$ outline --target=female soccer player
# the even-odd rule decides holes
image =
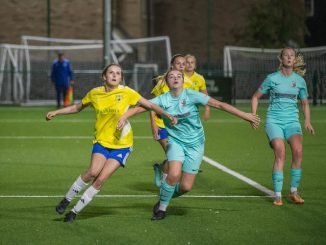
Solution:
[[[150,114],[152,133],[155,140],[159,142],[164,152],[166,152],[167,142],[167,131],[165,127],[164,123],[160,116],[155,113],[156,112],[151,111]],[[161,164],[157,163],[154,164],[154,172],[155,176],[154,177],[156,187],[160,187],[162,180],[165,180],[168,170],[167,160],[165,159]],[[162,75],[155,78],[156,85],[154,87],[151,92],[153,96],[158,96],[165,93],[169,91],[169,88],[166,83],[164,79],[165,75]],[[185,69],[186,61],[184,55],[180,54],[176,54],[171,58],[170,65],[170,70],[178,70],[183,73]],[[192,81],[187,77],[184,83],[184,88],[192,88]]]
[[[270,99],[265,129],[271,146],[274,152],[274,162],[272,176],[275,194],[274,205],[279,206],[283,205],[282,199],[283,175],[283,171],[286,153],[285,152],[285,139],[290,146],[292,154],[291,171],[291,189],[289,197],[295,204],[303,204],[304,200],[298,195],[298,188],[300,183],[302,170],[301,171],[302,153],[302,132],[298,114],[297,101],[298,97],[301,100],[303,112],[305,117],[304,126],[307,131],[313,134],[315,133],[310,121],[310,113],[306,83],[303,77],[305,70],[303,70],[304,66],[303,57],[297,55],[296,51],[292,48],[283,48],[279,56],[280,62],[280,66],[278,71],[268,75],[259,88],[252,97],[252,113],[256,115],[258,106],[258,100],[265,94],[269,93]]]
[[[186,60],[185,67],[185,73],[184,71],[185,76],[191,80],[192,84],[191,89],[201,92],[205,94],[208,94],[206,87],[206,82],[203,76],[196,72],[197,65],[197,61],[195,56],[190,54],[186,54],[188,55],[185,55],[185,62]],[[204,115],[203,113],[203,118],[206,122],[209,119],[210,115],[210,108],[209,106],[205,106]]]
[[[202,93],[189,89],[183,89],[183,73],[176,70],[169,70],[165,76],[170,91],[151,100],[155,104],[159,105],[164,110],[178,119],[178,124],[172,125],[164,118],[165,125],[168,132],[168,143],[166,153],[169,165],[167,178],[162,184],[160,188],[160,200],[154,205],[152,220],[160,220],[165,218],[167,206],[168,206],[172,197],[177,197],[185,193],[190,191],[195,181],[203,156],[205,139],[204,130],[198,112],[198,105],[208,105],[228,112],[251,123],[254,128],[258,127],[259,123],[259,117],[250,113],[246,113],[226,103],[221,102],[210,97]],[[130,117],[145,110],[143,107],[136,107],[128,110],[118,121],[118,128],[122,128],[125,124],[126,120]]]
[[[74,182],[61,202],[56,207],[56,211],[62,215],[73,198],[84,188],[91,182],[91,186],[85,191],[75,206],[65,215],[64,222],[73,222],[77,215],[93,198],[100,190],[104,183],[115,171],[121,167],[125,167],[126,161],[132,150],[133,140],[133,135],[129,121],[122,128],[117,129],[117,121],[129,107],[138,103],[147,109],[154,110],[158,113],[171,119],[172,124],[176,122],[176,119],[172,117],[157,106],[145,99],[138,93],[130,88],[119,84],[123,81],[123,72],[121,67],[116,64],[110,64],[102,71],[102,77],[104,81],[104,85],[93,89],[89,91],[80,103],[59,110],[47,112],[46,120],[52,120],[55,116],[76,113],[88,106],[92,106],[96,112],[95,135],[90,166]]]

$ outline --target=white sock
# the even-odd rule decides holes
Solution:
[[[85,207],[88,205],[88,204],[99,191],[92,186],[90,186],[83,194],[80,199],[77,203],[72,210],[73,212],[77,214],[78,213]]]
[[[281,198],[282,196],[281,192],[275,192],[275,197],[277,197]]]
[[[291,191],[290,189],[291,193],[297,192],[297,188],[295,187],[291,187]]]
[[[80,175],[72,185],[68,191],[65,197],[69,202],[84,188],[89,184],[87,183],[85,183],[81,178],[81,176]]]
[[[167,205],[163,204],[160,203],[159,208],[159,210],[166,211],[167,207]]]

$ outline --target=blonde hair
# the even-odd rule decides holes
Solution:
[[[282,66],[283,68],[282,57],[284,50],[288,49],[292,49],[295,53],[295,60],[293,68],[293,71],[300,75],[300,76],[304,76],[306,72],[306,65],[304,61],[304,57],[302,53],[298,52],[298,51],[291,47],[286,47],[282,49],[278,57],[280,64],[278,70],[281,70]]]
[[[153,81],[154,86],[156,86],[160,81],[161,83],[160,87],[161,86],[163,87],[165,82],[166,82],[165,78],[166,78],[167,73],[172,70],[172,67],[174,63],[177,58],[181,57],[185,58],[186,57],[182,54],[177,54],[173,55],[170,61],[170,65],[169,70],[164,73],[164,74],[156,76],[157,77],[154,77],[152,81]]]

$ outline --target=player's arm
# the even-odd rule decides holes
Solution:
[[[149,101],[147,99],[141,98],[138,102],[139,106],[137,106],[127,110],[118,121],[117,126],[120,130],[124,126],[127,119],[135,115],[143,112],[147,110],[151,110],[156,112],[157,113],[170,119],[172,125],[176,124],[177,123],[177,119],[166,112],[160,107]]]
[[[86,107],[86,105],[83,105],[80,101],[79,103],[63,108],[53,111],[49,111],[46,115],[46,120],[48,121],[54,118],[55,116],[68,114],[72,114],[80,112],[82,109]]]
[[[150,118],[152,133],[154,139],[157,140],[159,139],[159,128],[155,121],[156,113],[152,111],[150,111],[149,114],[150,114]]]
[[[225,111],[238,117],[251,123],[253,127],[254,128],[258,128],[260,121],[260,120],[259,116],[251,113],[247,113],[242,111],[231,105],[217,100],[212,98],[210,98],[208,102],[208,105],[217,109],[219,109]]]
[[[206,122],[210,117],[210,108],[207,104],[204,108],[203,120],[204,119]],[[203,89],[205,90],[201,90],[200,92],[205,94],[208,95],[207,89]]]
[[[311,124],[310,119],[310,112],[309,101],[307,99],[303,99],[302,101],[301,99],[302,108],[304,115],[305,120],[304,121],[304,126],[306,130],[310,133],[314,135],[315,133],[314,129]]]

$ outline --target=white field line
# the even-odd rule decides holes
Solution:
[[[64,119],[48,122],[47,122],[43,119],[0,119],[0,123],[22,123],[26,124],[27,123],[87,123],[94,124],[95,120],[85,119]],[[234,118],[236,119],[211,119],[207,121],[204,122],[204,124],[219,123],[242,123],[245,121],[238,119]],[[148,123],[151,121],[148,119],[136,119],[134,120],[130,120],[131,125],[132,124],[143,123]],[[315,119],[317,120],[311,119],[312,123],[322,123],[322,124],[326,123],[326,119]],[[261,119],[261,123],[265,123],[265,119]]]
[[[272,196],[274,195],[273,191],[272,191],[258,183],[234,171],[215,161],[205,156],[203,158],[204,161],[217,168],[224,172],[225,172],[239,179],[255,188],[268,195],[268,196]],[[0,139],[14,139],[21,140],[42,139],[61,139],[59,140],[65,139],[69,140],[86,139],[92,139],[92,137],[88,136],[0,136]],[[152,139],[152,137],[148,136],[136,136],[133,138],[138,139]],[[202,197],[211,197],[209,196],[199,196]],[[228,197],[230,196],[225,196]]]
[[[0,136],[0,139],[5,139],[10,140],[8,139],[17,140],[27,140],[38,139],[42,139],[46,140],[49,139],[53,140],[57,139],[62,140],[76,140],[85,139],[90,140],[94,138],[95,137],[87,136]],[[134,139],[153,139],[153,137],[149,136],[134,136]]]
[[[264,193],[265,193],[269,196],[273,196],[274,194],[274,192],[265,187],[258,183],[250,179],[245,176],[238,173],[211,159],[205,156],[203,158],[204,161],[217,168],[224,172],[225,172],[239,179],[257,189]]]
[[[251,196],[231,195],[190,195],[186,194],[188,195],[181,196],[181,198],[265,198],[269,196]],[[60,195],[0,195],[0,198],[61,198],[64,196]],[[144,195],[138,194],[140,195],[96,195],[96,197],[101,198],[149,198],[158,197],[158,195]],[[75,196],[80,198],[80,195]]]

